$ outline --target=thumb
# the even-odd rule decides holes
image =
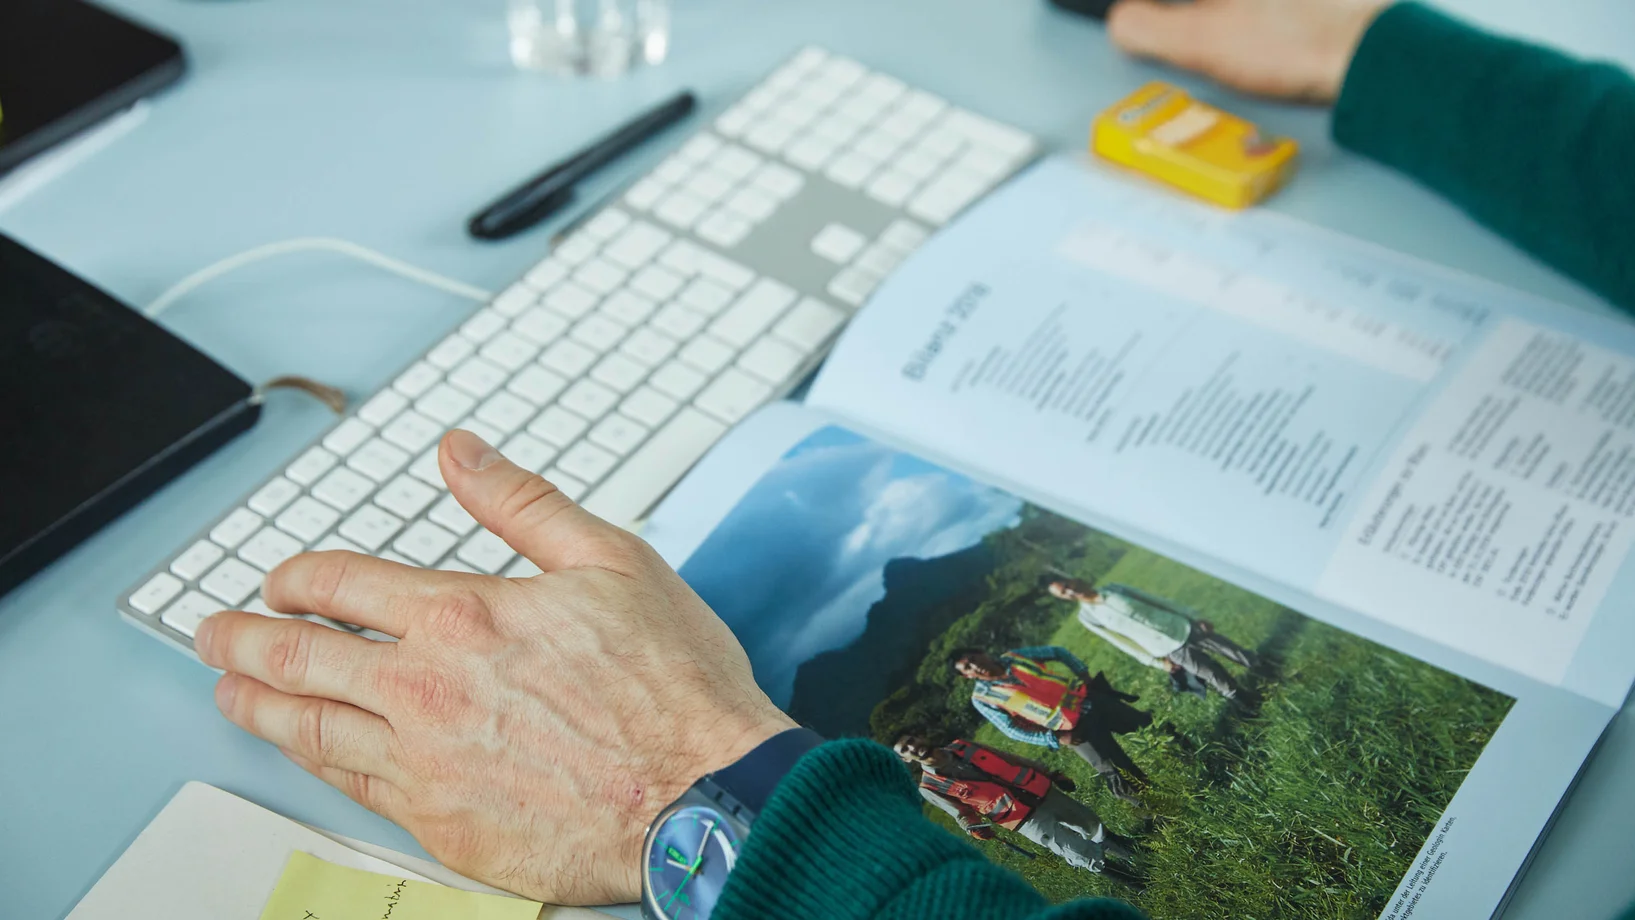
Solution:
[[[440,470],[454,497],[478,522],[544,571],[607,563],[619,550],[624,533],[581,507],[544,478],[510,462],[499,451],[475,434],[458,428],[445,435],[439,449]]]
[[[1215,46],[1206,21],[1211,5],[1205,0],[1187,3],[1171,3],[1160,0],[1119,0],[1110,9],[1107,19],[1107,32],[1114,44],[1125,52],[1142,57],[1155,58],[1188,69],[1197,69]]]

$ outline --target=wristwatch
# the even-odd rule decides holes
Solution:
[[[711,915],[752,825],[781,780],[805,753],[823,743],[825,739],[809,729],[795,728],[775,735],[732,764],[702,778],[659,814],[647,832],[643,848],[642,913],[645,920],[705,920]]]

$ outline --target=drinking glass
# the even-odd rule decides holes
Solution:
[[[507,20],[511,57],[516,67],[569,75],[589,74],[605,77],[616,77],[636,66],[660,64],[668,54],[670,26],[669,0],[507,0]]]

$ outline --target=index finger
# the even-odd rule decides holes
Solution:
[[[194,638],[195,651],[206,665],[253,678],[286,694],[345,702],[362,709],[384,715],[380,676],[397,644],[373,640],[300,619],[276,619],[238,611],[222,611],[204,620]]]
[[[464,576],[460,573],[424,570],[361,554],[338,550],[298,555],[284,562],[265,577],[263,599],[272,609],[287,613],[311,613],[369,628],[397,638],[403,638],[422,600]]]

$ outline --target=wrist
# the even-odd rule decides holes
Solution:
[[[1381,13],[1391,4],[1391,0],[1357,0],[1338,7],[1325,52],[1325,63],[1318,77],[1316,91],[1323,101],[1331,104],[1338,100],[1357,50],[1369,29]]]

